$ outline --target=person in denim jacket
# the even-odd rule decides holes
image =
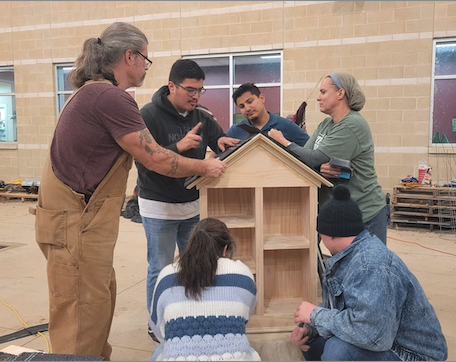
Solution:
[[[446,360],[448,353],[446,341],[437,317],[420,284],[401,259],[391,251],[375,236],[370,234],[363,224],[360,210],[355,202],[351,200],[349,190],[343,186],[337,186],[334,191],[333,198],[324,204],[317,218],[317,229],[323,242],[333,256],[326,261],[322,291],[323,303],[317,306],[305,301],[300,305],[295,314],[295,322],[299,324],[292,333],[291,338],[292,342],[303,351],[306,360],[386,360],[393,361]]]

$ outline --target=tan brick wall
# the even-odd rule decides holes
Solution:
[[[145,32],[149,40],[149,54],[154,61],[143,87],[136,90],[136,99],[140,107],[149,101],[154,91],[167,82],[170,65],[181,56],[264,50],[283,50],[283,91],[282,116],[294,113],[304,99],[309,98],[306,116],[308,132],[312,132],[325,116],[319,112],[316,101],[319,89],[310,94],[322,76],[334,71],[346,71],[355,75],[367,95],[367,103],[362,112],[370,124],[376,148],[376,167],[380,182],[388,192],[408,173],[417,175],[418,162],[422,159],[434,166],[434,179],[456,177],[448,171],[449,165],[454,165],[453,148],[428,148],[433,38],[456,36],[456,4],[451,1],[337,1],[333,2],[275,1],[119,1],[67,2],[3,1],[0,16],[0,66],[15,66],[18,137],[17,149],[0,149],[0,179],[11,180],[20,177],[40,176],[47,150],[56,122],[54,64],[75,61],[86,38],[98,36],[107,25],[117,20],[133,23]],[[133,171],[128,188],[133,189],[136,175]]]

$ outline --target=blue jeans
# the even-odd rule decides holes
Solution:
[[[390,205],[388,203],[376,216],[365,224],[366,227],[371,234],[377,236],[386,246],[387,240],[387,227],[389,220],[390,209]]]
[[[319,336],[309,343],[310,348],[308,352],[303,352],[306,361],[400,361],[400,358],[391,350],[380,352],[375,352],[360,348],[345,342],[336,337],[332,337],[327,340]]]
[[[142,224],[145,231],[147,242],[147,258],[148,262],[147,283],[146,293],[147,295],[147,307],[150,313],[154,288],[159,273],[165,266],[173,262],[176,243],[180,254],[184,250],[187,244],[194,227],[199,222],[199,215],[192,218],[184,220],[166,220],[142,217]]]

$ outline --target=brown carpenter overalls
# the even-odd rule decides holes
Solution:
[[[50,155],[48,155],[41,180],[36,211],[36,240],[47,260],[47,275],[48,279],[50,312],[49,321],[49,331],[53,353],[102,356],[109,361],[112,349],[107,340],[109,335],[114,312],[116,296],[116,281],[113,266],[113,253],[118,235],[120,211],[124,201],[128,174],[132,164],[132,158],[126,151],[117,161],[96,189],[86,205],[84,195],[77,193],[56,178],[52,169]]]

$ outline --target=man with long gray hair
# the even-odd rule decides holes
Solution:
[[[116,281],[113,266],[113,253],[118,234],[120,211],[124,201],[128,175],[134,157],[150,170],[173,177],[183,177],[197,174],[207,177],[220,177],[227,165],[218,159],[199,160],[186,158],[160,146],[154,140],[143,121],[136,102],[126,91],[127,87],[140,87],[152,62],[148,58],[148,39],[139,29],[129,24],[117,22],[111,25],[97,38],[91,38],[85,41],[82,52],[75,62],[75,68],[69,75],[69,83],[78,88],[67,101],[60,115],[41,180],[38,204],[36,210],[36,239],[47,260],[50,311],[49,330],[53,353],[95,355],[110,359],[112,349],[108,341],[116,300]]]

